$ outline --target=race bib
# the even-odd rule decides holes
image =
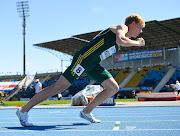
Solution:
[[[115,46],[113,46],[103,52],[101,53],[100,57],[101,61],[107,58],[113,54],[116,53],[116,49]]]
[[[73,69],[73,72],[79,76],[82,74],[85,69],[79,64]]]

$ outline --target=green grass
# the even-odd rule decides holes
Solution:
[[[71,100],[60,100],[62,101],[56,100],[57,101],[53,100],[48,100],[50,101],[45,101],[39,104],[39,105],[43,105],[56,104],[70,104],[71,102]],[[20,106],[24,105],[29,101],[4,101],[5,105],[8,106]],[[2,105],[1,103],[0,105]]]
[[[43,105],[58,104],[70,104],[71,102],[71,100],[48,100],[50,101],[45,101],[39,104],[39,105]],[[24,105],[29,101],[4,101],[5,105],[8,106],[20,106]],[[135,101],[139,101],[136,99],[115,99],[115,102],[120,102]],[[2,105],[1,103],[0,106]]]
[[[115,102],[121,102],[134,101],[138,101],[138,99],[134,99],[133,98],[129,99],[115,99]]]

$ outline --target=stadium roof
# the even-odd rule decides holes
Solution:
[[[146,22],[146,26],[143,30],[143,33],[139,36],[144,38],[146,42],[146,45],[143,47],[136,47],[122,48],[122,52],[130,51],[134,50],[151,49],[156,48],[160,48],[164,47],[167,49],[172,48],[176,48],[179,44],[180,46],[180,18],[176,18],[174,19],[167,20],[161,21],[157,21],[157,20]],[[92,32],[83,34],[75,35],[69,38],[53,41],[38,44],[34,44],[34,46],[42,47],[44,48],[51,49],[65,53],[73,56],[76,51],[82,47],[89,41],[93,39],[97,34],[101,32],[102,31],[94,31],[96,32]]]

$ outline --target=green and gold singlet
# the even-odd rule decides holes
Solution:
[[[99,62],[107,58],[113,54],[120,50],[121,47],[117,45],[116,40],[116,35],[117,34],[113,33],[109,28],[105,30],[99,35],[94,39],[92,40],[87,44],[76,52],[73,58],[73,60],[71,64],[68,68],[63,74],[64,77],[71,83],[72,83],[84,72],[94,80],[100,83],[100,84],[105,80],[109,78],[112,78],[112,75],[105,69],[99,65]]]

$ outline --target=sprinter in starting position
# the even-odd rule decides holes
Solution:
[[[96,81],[103,86],[104,90],[99,94],[95,98],[95,99],[80,112],[80,117],[89,121],[92,123],[98,123],[101,121],[94,118],[91,112],[97,106],[113,95],[118,92],[119,88],[117,83],[109,72],[101,66],[100,66],[99,62],[105,59],[113,54],[117,52],[123,47],[139,46],[144,46],[145,42],[143,38],[138,38],[135,40],[128,39],[132,37],[137,37],[141,32],[142,34],[142,30],[145,26],[145,23],[142,17],[136,14],[130,14],[126,19],[124,24],[112,26],[103,31],[95,38],[88,43],[83,47],[76,52],[74,56],[71,64],[66,70],[60,77],[58,81],[54,84],[44,89],[37,94],[25,105],[19,109],[18,109],[16,113],[19,119],[22,126],[29,127],[34,125],[28,122],[28,111],[36,105],[54,95],[62,93],[66,89],[75,81],[77,80],[80,75],[84,72],[92,79]]]

